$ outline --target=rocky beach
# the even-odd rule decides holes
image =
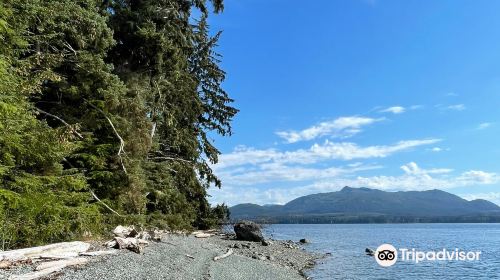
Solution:
[[[234,234],[216,232],[208,234],[204,233],[186,234],[173,233],[163,234],[159,240],[151,242],[138,253],[128,250],[114,250],[114,253],[98,256],[80,256],[87,259],[86,264],[69,266],[55,272],[42,279],[172,279],[305,279],[304,271],[312,267],[317,259],[322,257],[306,251],[303,245],[299,241],[267,240],[260,242],[254,242],[237,240]],[[39,262],[31,262],[0,270],[0,279],[41,279],[24,276],[34,272]],[[89,251],[110,250],[103,247],[101,242],[93,242]]]

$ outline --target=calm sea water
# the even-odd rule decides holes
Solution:
[[[322,225],[271,225],[265,228],[265,234],[271,238],[297,241],[301,238],[306,238],[312,242],[306,245],[307,250],[324,253],[332,253],[328,257],[320,261],[316,267],[306,274],[314,279],[500,279],[500,224],[380,224],[336,225],[326,224]],[[388,243],[397,248],[414,248],[420,251],[437,251],[445,248],[451,251],[456,248],[466,251],[482,251],[480,261],[424,261],[417,264],[398,260],[396,264],[390,267],[382,267],[377,264],[373,257],[366,256],[364,252],[366,247],[376,249],[380,244]]]

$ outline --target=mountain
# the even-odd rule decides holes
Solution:
[[[341,190],[336,192],[313,194],[297,198],[283,205],[273,205],[239,204],[230,208],[232,220],[242,219],[261,220],[272,222],[302,222],[306,223],[357,222],[445,222],[449,221],[460,222],[483,222],[500,221],[500,207],[492,202],[480,199],[469,201],[441,190],[388,192],[366,188],[357,188],[345,187]]]

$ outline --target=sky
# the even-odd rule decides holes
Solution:
[[[344,186],[372,188],[389,191],[441,189],[468,199],[484,198],[500,205],[500,16],[500,1],[444,0],[440,1],[356,0],[326,0],[304,1],[276,0],[225,0],[225,11],[221,14],[212,16],[209,22],[213,31],[223,30],[217,51],[223,55],[221,66],[228,74],[223,86],[235,101],[233,105],[241,110],[232,123],[234,134],[230,137],[212,136],[214,143],[222,152],[218,164],[211,166],[223,182],[222,189],[209,188],[210,202],[234,205],[239,203],[282,204],[303,195],[340,190]]]

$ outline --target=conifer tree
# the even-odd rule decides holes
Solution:
[[[221,183],[209,166],[216,163],[219,152],[208,137],[209,133],[231,135],[230,121],[238,111],[231,106],[232,100],[221,87],[226,74],[218,66],[220,56],[215,51],[220,32],[210,37],[207,19],[210,13],[205,1],[163,0],[5,0],[0,3],[0,238],[4,247],[15,247],[71,239],[88,232],[98,233],[118,222],[133,223],[143,226],[174,227],[209,227],[227,214],[227,207],[223,205],[211,208],[207,201],[207,188],[213,185],[220,187]],[[214,12],[223,11],[222,0],[212,2]],[[200,19],[193,19],[192,9],[201,11]]]

